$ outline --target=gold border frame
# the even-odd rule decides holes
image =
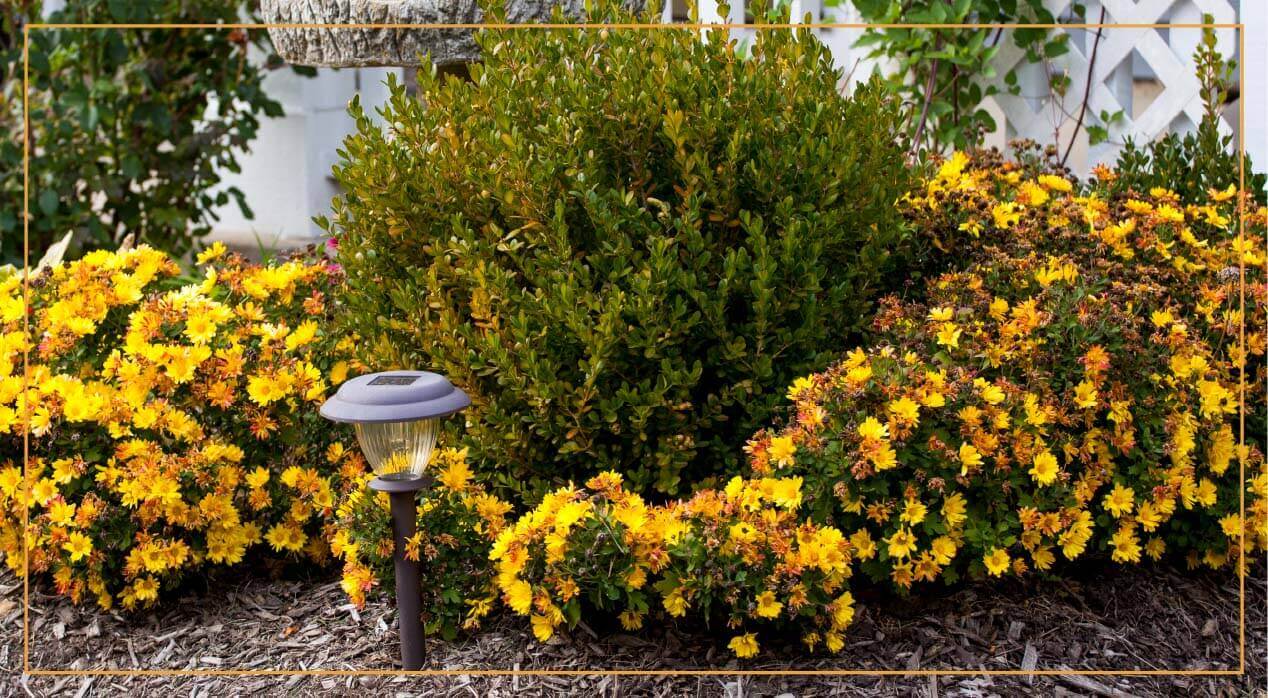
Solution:
[[[1242,23],[777,23],[692,23],[527,23],[335,23],[29,23],[23,26],[23,228],[24,304],[29,308],[30,288],[29,272],[30,174],[29,55],[31,29],[200,29],[209,30],[282,28],[291,29],[511,29],[515,30],[586,29],[667,30],[750,29],[856,29],[881,28],[970,29],[1233,29],[1237,31],[1239,100],[1237,142],[1239,192],[1245,188],[1245,27]],[[953,669],[879,670],[843,669],[804,670],[792,669],[674,669],[668,670],[596,669],[424,669],[420,670],[260,669],[33,669],[30,664],[30,588],[27,539],[30,507],[24,510],[23,553],[23,674],[31,676],[113,676],[136,677],[211,676],[575,676],[601,675],[640,676],[1054,676],[1066,675],[1107,676],[1241,676],[1246,674],[1246,564],[1236,564],[1239,581],[1239,661],[1237,670],[1106,669],[1102,670],[1048,669]],[[1239,349],[1245,362],[1245,261],[1239,258]],[[1245,443],[1246,376],[1244,368],[1239,374],[1239,443]],[[29,434],[31,404],[24,400],[23,483],[30,451]],[[1238,454],[1240,519],[1245,522],[1245,460]],[[1245,201],[1238,195],[1238,238],[1245,236]],[[23,396],[29,388],[29,347],[23,347]],[[30,313],[24,313],[24,333],[30,334]],[[1240,549],[1245,550],[1244,523],[1239,537]]]

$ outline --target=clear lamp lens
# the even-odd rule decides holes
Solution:
[[[361,447],[375,475],[387,479],[405,479],[421,477],[430,459],[438,436],[439,419],[434,418],[406,422],[359,423],[354,426]]]

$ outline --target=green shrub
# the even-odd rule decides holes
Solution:
[[[869,85],[849,100],[839,94],[828,50],[807,32],[763,31],[744,58],[724,31],[711,31],[706,39],[687,31],[480,31],[484,61],[466,82],[420,70],[418,98],[393,83],[384,132],[354,103],[358,132],[346,141],[335,174],[347,192],[325,225],[339,240],[350,283],[346,300],[352,328],[364,338],[364,358],[381,367],[412,365],[445,373],[473,395],[467,437],[473,458],[509,486],[541,492],[549,480],[577,479],[612,468],[624,473],[635,490],[679,491],[684,483],[736,468],[744,438],[766,418],[790,378],[816,366],[860,328],[903,233],[892,205],[909,185],[902,144],[894,138],[897,115],[880,89]],[[632,19],[612,9],[601,19]]]

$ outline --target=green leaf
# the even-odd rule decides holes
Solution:
[[[52,216],[57,212],[59,205],[58,195],[55,191],[46,189],[39,194],[38,199],[38,204],[41,212],[46,216]]]

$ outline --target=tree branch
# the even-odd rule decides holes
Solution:
[[[931,64],[930,73],[925,89],[925,97],[916,130],[914,134],[912,145],[912,155],[918,150],[926,123],[929,109],[934,96],[934,85],[939,65],[939,59],[935,58]],[[934,51],[940,50],[942,43],[942,35],[938,34],[935,42]]]
[[[1082,126],[1088,106],[1094,69],[1104,27],[1098,27],[1094,40],[1088,68],[1084,94],[1078,117],[1065,152],[1059,164],[1064,167],[1070,155],[1078,131]],[[1106,10],[1102,5],[1098,24],[1104,25]]]

